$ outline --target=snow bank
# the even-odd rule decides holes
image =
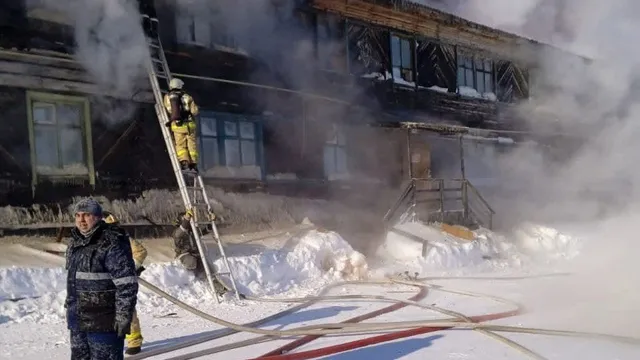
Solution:
[[[288,250],[268,250],[254,255],[230,257],[229,259],[238,285],[241,292],[257,296],[274,296],[297,297],[316,292],[323,285],[341,279],[364,278],[368,272],[366,260],[363,255],[353,250],[349,244],[337,233],[312,230],[300,238],[297,244]],[[13,267],[0,269],[0,323],[11,321],[59,322],[64,320],[64,299],[66,295],[66,271],[62,268],[26,268]],[[141,277],[172,295],[198,308],[237,306],[230,295],[226,297],[231,300],[222,305],[214,304],[206,283],[197,281],[192,274],[185,270],[176,262],[161,264],[149,264]],[[162,313],[175,311],[174,307],[167,301],[141,288],[138,298],[138,311],[142,313]],[[214,265],[223,272],[225,268],[221,260],[217,260]]]
[[[580,247],[579,241],[554,229],[534,224],[526,224],[516,229],[511,236],[504,236],[485,229],[480,229],[475,232],[476,240],[470,241],[459,239],[439,229],[417,222],[410,222],[395,226],[396,231],[390,231],[385,240],[376,253],[386,261],[421,271],[472,270],[492,270],[510,267],[521,267],[525,264],[535,262],[549,262],[560,259],[570,259],[578,255]],[[426,254],[423,258],[423,244],[420,239],[427,240]]]

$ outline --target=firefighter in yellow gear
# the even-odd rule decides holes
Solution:
[[[131,355],[138,354],[141,350],[143,339],[141,331],[139,319],[136,312],[134,311],[130,328],[130,332],[125,337],[127,345],[126,354]],[[141,242],[129,236],[133,259],[138,275],[145,269],[142,265],[147,256],[147,249],[143,246]],[[110,224],[118,224],[119,222],[113,214],[107,211],[103,211],[104,221]]]
[[[180,79],[176,78],[172,78],[169,85],[169,91],[163,98],[164,106],[168,113],[170,121],[164,125],[170,127],[174,137],[174,142],[176,151],[182,170],[190,170],[197,171],[197,163],[198,157],[196,135],[196,117],[199,112],[199,108],[191,96],[183,90],[184,82]]]

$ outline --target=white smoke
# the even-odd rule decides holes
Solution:
[[[539,149],[521,148],[507,156],[502,165],[509,177],[508,182],[525,184],[515,196],[505,200],[501,209],[503,213],[518,213],[520,217],[562,221],[567,218],[586,220],[576,225],[583,230],[585,251],[569,269],[577,274],[560,285],[556,283],[526,294],[526,304],[533,303],[532,308],[541,320],[559,306],[572,307],[578,301],[586,313],[599,315],[580,319],[556,317],[553,326],[636,334],[640,311],[637,300],[640,292],[631,285],[637,271],[636,246],[637,223],[640,219],[639,197],[640,171],[635,159],[640,150],[640,142],[636,141],[640,133],[640,50],[635,44],[640,28],[640,2],[631,0],[613,0],[605,2],[594,0],[559,0],[513,1],[460,0],[455,6],[441,8],[477,22],[495,26],[554,44],[561,48],[588,55],[593,60],[586,65],[575,59],[570,61],[553,51],[542,51],[535,60],[542,66],[535,72],[531,99],[520,107],[532,130],[548,129],[550,122],[566,133],[587,137],[578,145],[564,145],[571,139],[558,137],[553,145],[568,159],[556,167],[549,161],[533,161],[542,153]],[[573,147],[578,150],[567,155],[568,147]],[[542,108],[546,109],[544,118],[537,111]],[[427,5],[436,1],[421,0]]]
[[[87,71],[91,78],[98,86],[106,91],[119,92],[123,97],[132,96],[137,90],[141,78],[144,74],[144,65],[148,51],[140,23],[140,17],[136,0],[27,0],[27,10],[40,10],[50,14],[60,15],[73,27],[76,46],[74,55]]]

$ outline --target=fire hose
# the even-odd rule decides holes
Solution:
[[[508,300],[492,296],[448,289],[432,284],[425,284],[419,281],[405,281],[397,279],[391,279],[376,281],[357,281],[351,283],[370,284],[401,284],[425,288],[429,287],[441,291],[463,295],[487,298],[516,306],[512,310],[500,313],[468,317],[461,314],[412,301],[387,298],[380,296],[356,295],[332,296],[320,296],[294,299],[252,299],[254,300],[274,302],[303,302],[305,303],[291,309],[298,310],[315,302],[345,299],[369,299],[376,298],[380,300],[397,302],[437,311],[454,316],[453,319],[410,321],[360,324],[354,323],[321,324],[296,328],[289,330],[270,330],[251,327],[285,315],[277,314],[257,322],[244,325],[232,323],[203,312],[173,297],[154,285],[140,278],[140,284],[160,296],[193,314],[227,328],[215,338],[219,338],[239,332],[245,332],[266,335],[258,341],[254,338],[232,344],[228,344],[214,349],[204,350],[208,353],[182,355],[181,359],[191,358],[250,345],[280,337],[291,336],[318,336],[340,334],[345,335],[363,334],[388,330],[404,330],[370,338],[300,353],[262,357],[272,359],[307,359],[327,355],[377,343],[446,329],[463,329],[480,331],[538,359],[544,358],[516,343],[493,332],[506,332],[595,338],[640,345],[640,339],[606,334],[494,325],[477,324],[480,322],[513,316],[521,313],[521,306]],[[142,356],[129,358],[136,359],[151,356],[148,352]],[[348,282],[332,286],[349,284]],[[193,345],[200,339],[192,341]]]

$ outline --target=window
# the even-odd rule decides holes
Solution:
[[[220,165],[219,138],[217,128],[217,119],[212,116],[200,115],[200,147],[201,149],[199,158],[201,163],[200,166],[204,169],[209,169],[214,167]]]
[[[391,38],[391,49],[392,61],[393,77],[396,82],[398,80],[412,83],[414,82],[413,69],[413,60],[414,62],[412,40],[392,35]]]
[[[243,116],[230,114],[212,113],[203,112],[200,116],[200,165],[204,170],[211,169],[217,166],[237,167],[260,166],[259,156],[258,156],[261,145],[259,131],[259,124]]]
[[[211,23],[208,17],[182,13],[177,16],[177,37],[179,42],[190,44],[195,44],[209,47],[211,43]]]
[[[220,45],[232,48],[238,48],[239,45],[235,37],[228,34],[224,27],[224,22],[216,21],[214,17],[210,17],[205,15],[195,15],[184,12],[177,15],[177,24],[176,28],[178,41],[187,44],[194,44],[210,48],[216,45]]]
[[[336,175],[343,175],[347,173],[347,164],[346,141],[345,133],[334,127],[334,130],[329,140],[325,143],[324,150],[324,165],[325,175],[329,178]]]
[[[88,101],[82,98],[68,97],[60,95],[29,93],[27,98],[31,141],[31,156],[35,179],[37,174],[44,175],[89,175],[93,182],[93,168],[90,135],[90,122],[88,114]]]
[[[480,58],[467,55],[458,55],[458,87],[466,87],[474,89],[480,94],[494,93],[493,78],[493,62],[490,60]]]
[[[234,167],[245,166],[256,166],[256,154],[255,123],[244,121],[234,121],[224,120],[225,141],[224,141],[226,165]]]

